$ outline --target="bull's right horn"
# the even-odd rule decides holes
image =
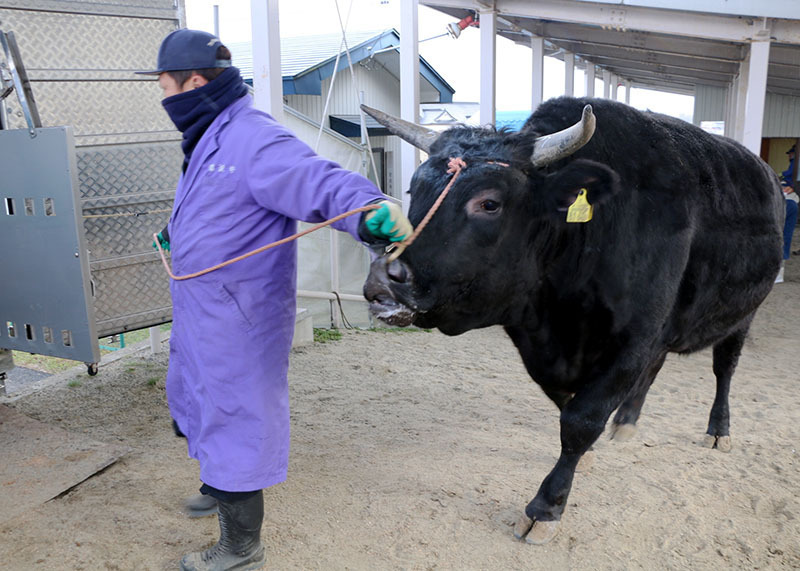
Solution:
[[[437,137],[439,133],[435,131],[401,119],[362,104],[361,109],[390,131],[390,132],[423,151],[429,154],[430,147]]]
[[[574,153],[588,142],[594,134],[596,124],[596,120],[593,114],[591,105],[587,104],[583,109],[581,121],[559,132],[539,137],[535,140],[531,161],[535,167],[542,167]]]

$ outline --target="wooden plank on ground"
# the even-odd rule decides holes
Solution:
[[[99,442],[38,421],[26,416],[7,406],[0,405],[0,492],[0,523],[7,521],[53,498],[81,482],[116,461],[128,451],[127,447]]]

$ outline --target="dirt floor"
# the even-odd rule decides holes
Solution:
[[[498,327],[449,338],[435,332],[347,332],[341,340],[294,351],[290,373],[293,429],[289,481],[265,492],[266,513],[263,533],[270,569],[721,569],[800,568],[800,374],[800,257],[792,259],[787,269],[787,283],[776,286],[757,318],[733,382],[731,404],[733,450],[728,454],[700,447],[715,389],[709,352],[669,359],[650,392],[636,436],[624,444],[601,436],[593,470],[576,476],[560,535],[547,546],[535,547],[514,540],[511,527],[558,456],[558,416],[555,408],[527,376],[514,349]],[[95,378],[80,374],[11,404],[30,417],[109,443],[121,443],[133,449],[122,460],[55,499],[0,525],[0,568],[16,570],[175,569],[182,554],[210,545],[217,537],[217,517],[189,520],[179,511],[182,498],[198,491],[196,463],[186,457],[184,442],[172,436],[164,389],[167,353],[151,358],[145,352],[104,366]]]

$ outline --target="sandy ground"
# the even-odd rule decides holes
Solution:
[[[435,332],[347,332],[342,340],[294,351],[291,369],[293,439],[289,480],[265,492],[266,513],[263,533],[270,569],[716,569],[800,568],[800,376],[798,370],[800,335],[800,258],[792,259],[787,270],[787,282],[776,287],[757,318],[733,382],[731,402],[733,450],[727,454],[700,446],[714,392],[710,353],[670,357],[652,389],[633,440],[622,443],[601,437],[592,472],[577,475],[560,535],[547,546],[535,547],[513,540],[511,527],[558,456],[557,410],[527,376],[512,345],[498,327],[449,338]],[[175,569],[183,553],[205,547],[217,540],[217,517],[189,520],[179,511],[182,498],[198,490],[197,467],[186,455],[183,441],[172,436],[163,383],[168,358],[144,353],[104,366],[97,377],[78,376],[81,386],[67,386],[67,380],[11,404],[29,416],[102,441],[123,443],[133,449],[120,461],[61,496],[0,526],[0,568],[15,569]]]

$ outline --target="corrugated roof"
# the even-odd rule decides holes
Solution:
[[[336,57],[337,53],[344,53],[341,34],[318,35],[281,38],[281,73],[283,77],[291,77]],[[252,68],[252,42],[238,42],[226,44],[232,53],[233,65],[240,69],[242,76],[246,79],[251,79],[253,75]],[[373,39],[378,40],[387,30],[347,32],[347,46],[351,49]]]

